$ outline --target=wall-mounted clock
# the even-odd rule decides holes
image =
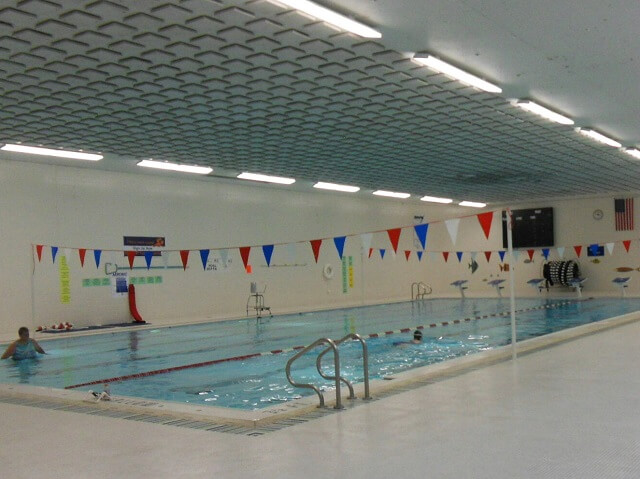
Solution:
[[[604,215],[602,210],[601,209],[598,209],[594,210],[592,215],[594,219],[595,220],[600,220],[602,219]]]

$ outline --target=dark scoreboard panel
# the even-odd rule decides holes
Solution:
[[[519,248],[544,247],[554,246],[554,230],[553,207],[537,208],[530,209],[512,210],[513,222],[513,248]],[[503,226],[503,247],[507,249],[507,228],[506,213],[504,210],[502,214]]]

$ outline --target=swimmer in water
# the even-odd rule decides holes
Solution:
[[[422,343],[422,339],[423,335],[421,330],[415,330],[413,334],[413,338],[411,341],[395,342],[392,344],[395,346],[404,346],[414,344],[418,344]]]
[[[29,338],[29,329],[25,327],[21,327],[18,332],[19,339],[10,344],[2,355],[0,359],[6,359],[11,357],[15,360],[20,360],[30,358],[34,358],[38,355],[35,353],[46,354],[45,352],[35,340]]]

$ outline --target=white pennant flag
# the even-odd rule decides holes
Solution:
[[[520,255],[520,251],[518,250],[513,250],[513,254],[514,262],[517,262]]]
[[[365,233],[360,235],[362,243],[363,249],[367,254],[368,254],[372,241],[373,233]]]
[[[431,260],[435,260],[442,254],[434,251],[430,251],[429,253],[428,251],[428,255]]]
[[[610,243],[606,243],[607,250],[609,253],[609,255],[612,255],[613,253],[614,247],[614,243],[612,242]]]
[[[163,250],[162,252],[161,250],[161,255],[164,268],[167,269],[169,265],[170,253],[170,251]]]
[[[460,221],[459,217],[454,219],[446,220],[445,223],[446,226],[451,239],[453,244],[455,245],[456,244],[458,229]]]
[[[471,252],[470,254],[472,262],[473,261],[475,261],[477,254],[477,252]]]
[[[557,248],[558,256],[561,260],[564,257],[565,247],[559,247]]]
[[[297,243],[290,243],[286,245],[286,252],[288,260],[288,263],[293,264],[295,264],[297,256]]]

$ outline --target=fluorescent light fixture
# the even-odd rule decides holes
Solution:
[[[612,147],[620,148],[621,144],[618,142],[597,132],[593,130],[580,128],[576,128],[576,131],[597,141]]]
[[[256,181],[273,183],[282,184],[293,184],[296,180],[292,178],[279,177],[252,173],[244,172],[237,176],[237,178],[242,179]]]
[[[459,203],[460,206],[464,206],[478,208],[482,208],[486,206],[486,203],[475,202],[467,201],[463,201]]]
[[[446,75],[463,83],[491,93],[501,93],[503,89],[476,76],[466,72],[431,55],[422,53],[416,53],[413,58],[417,62],[430,68]]]
[[[82,160],[95,161],[101,160],[104,156],[97,154],[93,154],[75,151],[60,150],[40,147],[33,147],[17,144],[5,144],[0,150],[22,153],[37,155],[57,157]]]
[[[306,0],[276,0],[276,2],[298,10],[318,19],[365,38],[382,38],[381,33],[365,25],[310,1]]]
[[[380,190],[378,190],[371,193],[378,196],[382,196],[389,197],[405,199],[410,197],[411,195],[407,193],[392,192],[388,191]]]
[[[624,151],[624,152],[636,158],[636,159],[640,159],[640,150],[639,150],[635,148],[627,148],[622,150]]]
[[[424,196],[419,200],[427,202],[432,202],[446,204],[451,203],[454,201],[452,200],[453,199],[428,196]]]
[[[186,165],[160,161],[155,161],[151,159],[147,160],[143,160],[136,164],[139,166],[153,168],[158,169],[167,170],[190,173],[201,174],[207,174],[212,173],[213,169],[209,167],[203,167],[191,165]]]
[[[312,186],[315,188],[331,190],[347,192],[356,192],[360,190],[360,188],[355,186],[343,185],[331,183],[322,182],[318,182]]]
[[[573,125],[574,121],[567,117],[550,110],[532,101],[528,100],[516,100],[515,105],[532,113],[536,114],[551,121],[565,125]]]

